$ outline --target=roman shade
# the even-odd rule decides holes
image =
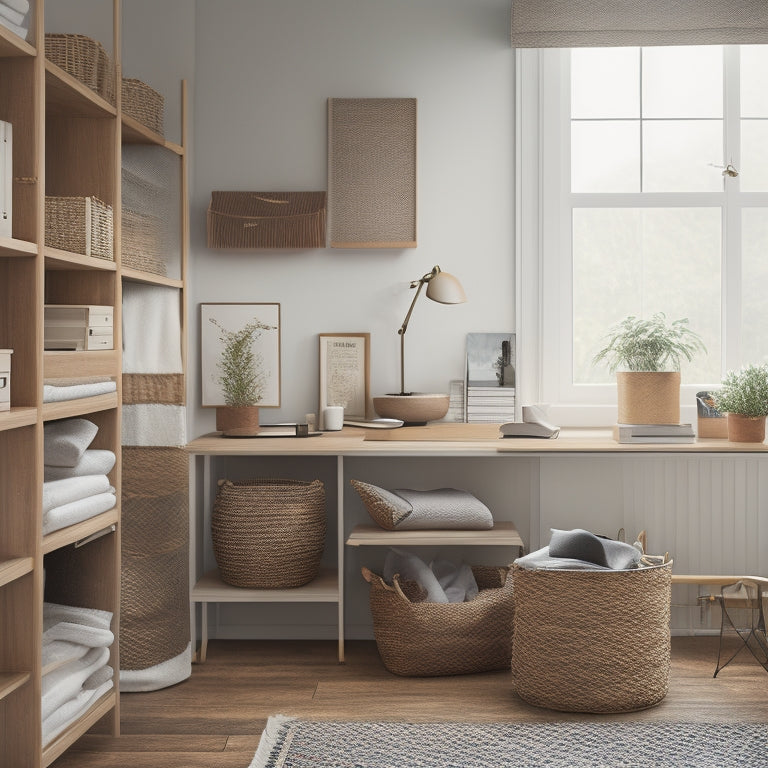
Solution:
[[[768,42],[768,3],[764,0],[512,0],[512,46],[524,48],[554,47],[718,44],[755,44]]]

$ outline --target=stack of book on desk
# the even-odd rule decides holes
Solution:
[[[613,429],[614,439],[619,443],[695,443],[695,435],[691,424],[616,424]]]

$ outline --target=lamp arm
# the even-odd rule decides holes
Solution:
[[[404,384],[404,343],[405,333],[416,302],[425,282],[423,277],[418,283],[418,287],[405,318],[401,326],[398,331],[400,338],[400,395],[406,395]]]

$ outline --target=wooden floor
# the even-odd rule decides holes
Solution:
[[[373,642],[347,642],[347,664],[336,663],[336,642],[302,641],[211,641],[206,664],[193,665],[192,678],[176,686],[152,693],[121,694],[122,734],[119,738],[87,734],[53,764],[54,768],[248,768],[268,715],[277,713],[323,719],[389,719],[485,721],[535,721],[571,719],[628,720],[653,719],[685,721],[768,721],[768,675],[746,651],[713,680],[717,648],[717,638],[675,637],[673,641],[670,693],[660,705],[642,712],[615,716],[571,715],[530,707],[512,694],[509,671],[442,678],[399,678],[384,670]]]

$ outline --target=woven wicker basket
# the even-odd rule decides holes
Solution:
[[[47,59],[71,75],[110,103],[115,105],[115,70],[113,62],[100,43],[84,35],[72,34],[46,33],[45,38],[45,54]]]
[[[326,230],[326,192],[245,192],[213,191],[207,214],[207,243],[209,248],[316,248],[325,246]]]
[[[123,113],[135,119],[143,125],[162,136],[164,132],[164,96],[139,79],[123,78],[121,89],[122,109]]]
[[[508,576],[509,568],[472,567],[480,592],[474,600],[460,603],[412,602],[408,595],[414,596],[413,584],[394,578],[392,586],[366,568],[362,568],[364,577],[370,582],[370,604],[377,647],[385,667],[392,673],[404,676],[433,676],[463,674],[507,668],[510,664],[513,623],[515,608],[512,591],[512,580]]]
[[[325,491],[323,483],[318,480],[308,482],[269,478],[245,482],[220,481],[211,519],[212,545],[222,580],[233,586],[260,589],[276,589],[299,587],[311,581],[317,576],[324,547],[326,528]]]
[[[512,655],[512,675],[517,694],[528,703],[561,711],[600,713],[633,711],[653,706],[667,694],[670,663],[670,632],[669,628],[672,562],[661,566],[622,571],[530,570],[514,566],[512,574],[516,608]]]
[[[108,260],[114,260],[113,243],[113,212],[111,207],[95,197],[67,197],[45,196],[45,245],[71,252]]]

